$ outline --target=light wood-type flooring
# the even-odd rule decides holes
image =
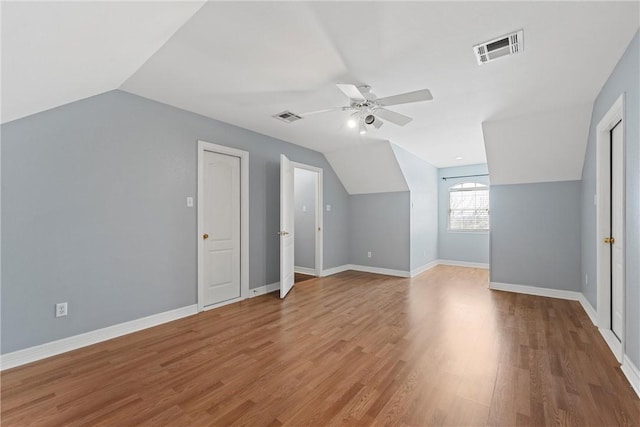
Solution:
[[[294,276],[294,283],[297,283],[295,284],[308,280],[313,279],[315,276],[305,274],[301,273],[295,273]]]
[[[4,427],[30,425],[166,425],[173,426],[238,425],[261,426],[296,425],[492,425],[575,426],[640,425],[640,400],[636,397],[602,338],[577,302],[488,290],[487,270],[440,265],[411,280],[353,271],[301,282],[283,302],[274,293],[230,305],[1,373],[2,423]]]

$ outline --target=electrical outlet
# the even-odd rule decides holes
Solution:
[[[68,305],[67,301],[62,303],[57,303],[55,306],[55,317],[60,317],[67,316],[68,312]]]
[[[368,258],[371,258],[372,257],[372,253],[370,250],[367,254]]]

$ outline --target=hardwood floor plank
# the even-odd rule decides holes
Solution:
[[[315,278],[298,283],[284,301],[271,293],[2,372],[0,420],[3,426],[44,425],[156,425],[179,426],[226,425],[274,426],[289,425],[479,425],[640,426],[640,400],[635,396],[608,347],[578,302],[488,290],[486,270],[440,265],[412,279],[349,271],[324,278]]]

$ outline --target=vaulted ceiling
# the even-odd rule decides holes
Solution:
[[[3,123],[81,99],[118,88],[167,42],[184,23],[202,6],[204,2],[20,2],[2,1],[1,6],[1,118]]]
[[[486,162],[485,141],[492,152],[501,148],[515,127],[528,137],[521,141],[525,150],[535,151],[538,139],[562,126],[584,130],[582,141],[574,141],[564,154],[577,158],[580,171],[590,117],[581,112],[588,109],[639,25],[638,2],[333,2],[192,2],[90,2],[2,3],[2,123],[117,88],[326,153],[389,140],[439,167]],[[403,128],[389,123],[362,136],[345,125],[349,113],[340,111],[310,117],[288,124],[271,117],[284,110],[302,112],[346,105],[347,98],[336,88],[335,83],[369,84],[380,97],[429,87],[435,100],[390,108],[415,119]],[[523,28],[524,52],[479,67],[473,54],[472,45]],[[534,118],[549,111],[569,110],[578,105],[579,113],[565,115],[565,120],[539,131],[532,124]],[[504,175],[514,147],[506,146],[502,154],[489,159],[490,172]],[[518,167],[534,169],[524,156]]]

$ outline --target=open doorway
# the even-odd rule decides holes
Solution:
[[[313,242],[314,251],[313,256],[314,262],[313,267],[306,267],[308,272],[320,277],[322,270],[322,253],[323,243],[322,232],[323,180],[323,173],[321,168],[290,161],[285,155],[281,153],[280,160],[281,165],[280,176],[280,230],[278,234],[280,238],[280,298],[284,298],[295,285],[295,268],[296,264],[295,253],[296,246],[295,213],[295,170],[299,169],[312,172],[315,176],[313,189],[305,187],[301,188],[314,195],[315,209],[311,210],[307,207],[306,211],[314,215],[313,220],[314,227],[313,234],[313,239],[306,239]]]
[[[294,261],[295,283],[301,282],[320,275],[319,245],[321,233],[319,217],[321,210],[321,203],[319,199],[320,189],[321,171],[309,166],[294,163]]]

